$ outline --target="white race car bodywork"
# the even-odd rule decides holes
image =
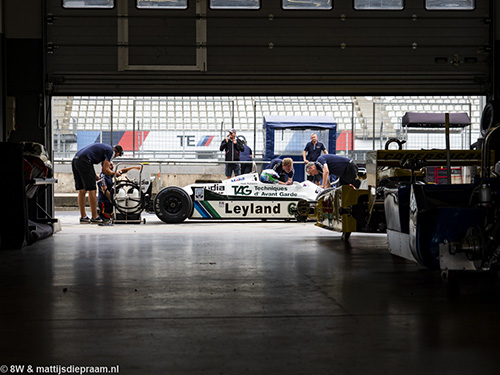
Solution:
[[[323,189],[309,181],[295,182],[290,185],[283,185],[275,183],[265,183],[261,182],[257,173],[252,173],[239,176],[216,183],[197,183],[181,188],[170,187],[170,189],[183,190],[193,203],[190,213],[184,218],[201,219],[277,219],[284,220],[297,219],[306,220],[310,213],[310,203],[315,201]],[[160,202],[155,204],[157,215],[163,220],[170,215],[165,211],[173,210],[177,199],[166,198],[165,203]],[[172,220],[166,222],[176,222],[184,220]]]
[[[221,181],[220,183],[198,183],[187,186],[183,188],[190,196],[200,188],[212,191],[222,195],[267,198],[290,198],[310,200],[315,200],[318,194],[324,190],[310,181],[299,182],[295,182],[291,185],[287,185],[264,183],[260,181],[258,173],[250,173]]]

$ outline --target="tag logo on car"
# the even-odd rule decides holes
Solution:
[[[234,191],[234,195],[243,195],[247,196],[251,194],[252,191],[251,190],[249,186],[233,186]]]

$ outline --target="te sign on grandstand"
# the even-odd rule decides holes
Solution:
[[[140,131],[77,131],[77,150],[95,142],[121,145],[126,152],[134,151],[153,152],[161,152],[167,150],[206,151],[218,152],[221,142],[227,133],[222,134],[204,131],[182,131],[177,130],[173,131],[166,130]],[[244,132],[237,135],[253,139],[253,134]]]

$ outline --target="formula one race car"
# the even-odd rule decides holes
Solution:
[[[344,240],[348,240],[351,232],[366,232],[387,233],[388,247],[391,254],[410,260],[430,269],[441,270],[443,278],[449,277],[449,272],[468,271],[486,271],[500,269],[500,152],[500,124],[494,124],[484,131],[484,138],[480,143],[482,149],[450,149],[448,141],[446,149],[410,150],[399,150],[387,149],[367,152],[367,171],[368,189],[355,189],[350,186],[343,186],[323,195],[317,202],[317,226],[341,233]],[[451,129],[459,129],[471,124],[467,114],[431,114],[421,113],[413,115],[403,116],[403,126],[445,128],[447,139]],[[426,168],[433,167],[440,170],[444,165],[449,172],[446,183],[429,183],[425,181]],[[470,181],[458,181],[452,183],[452,167],[465,172],[464,177],[469,176]]]
[[[258,172],[242,175],[216,183],[196,183],[182,188],[174,186],[167,187],[158,192],[154,200],[154,210],[157,216],[166,223],[179,223],[189,218],[196,219],[258,219],[265,220],[269,219],[306,221],[310,217],[315,216],[314,203],[323,190],[310,181],[296,182],[290,185],[282,185],[272,181],[275,180],[264,174],[262,179],[268,182],[261,182]]]

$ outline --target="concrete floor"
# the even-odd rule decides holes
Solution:
[[[315,227],[313,223],[255,222],[187,222],[176,225],[163,224],[153,215],[144,215],[148,224],[102,227],[78,224],[76,212],[58,212],[63,231],[22,250],[0,252],[0,373],[25,373],[3,365],[46,366],[55,365],[96,366],[119,366],[119,374],[308,374],[498,374],[500,370],[500,284],[497,279],[476,274],[463,276],[453,286],[442,281],[439,274],[388,254],[385,235],[352,235],[349,244],[342,243],[340,235]]]

